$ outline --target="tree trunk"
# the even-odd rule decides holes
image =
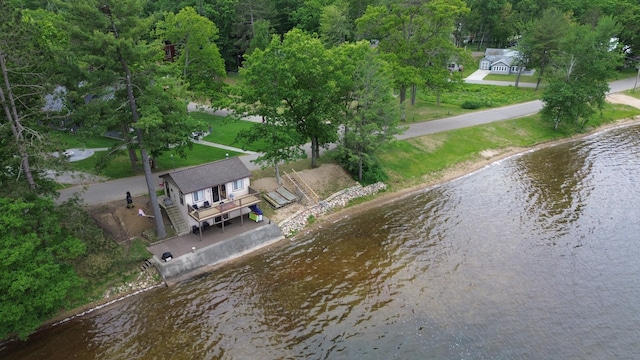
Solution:
[[[522,66],[520,63],[518,66],[518,71],[515,84],[515,87],[518,88],[519,84],[520,77],[522,72]]]
[[[276,178],[278,186],[280,186],[282,185],[282,181],[279,169],[279,165],[278,161],[274,161],[274,168],[276,176]]]
[[[417,86],[414,84],[412,84],[411,87],[411,104],[412,106],[416,104],[417,90]]]
[[[399,94],[400,103],[403,104],[406,99],[406,85],[400,85]]]
[[[129,129],[128,125],[124,125],[122,126],[123,138],[126,145],[127,143],[127,150],[129,157],[132,169],[136,174],[138,170],[138,166],[137,161],[138,161],[137,154],[135,148],[132,143],[132,139],[130,135],[129,134]]]
[[[363,162],[361,156],[358,162],[358,181],[361,182],[363,177]]]
[[[5,55],[0,49],[0,67],[2,72],[6,90],[6,98],[1,86],[0,89],[0,100],[3,104],[4,109],[11,127],[12,132],[16,140],[21,159],[21,165],[28,183],[30,190],[36,190],[36,185],[30,167],[29,155],[24,144],[24,139],[22,133],[23,127],[18,113],[8,77],[8,71],[6,65]]]
[[[141,129],[136,129],[143,167],[151,205],[153,211],[157,237],[159,239],[164,239],[166,236],[166,230],[164,225],[163,218],[158,202],[157,195],[155,189],[155,183],[152,174],[148,154],[144,146],[143,135]],[[125,75],[126,86],[128,102],[132,113],[132,123],[135,124],[139,119],[139,115],[133,91],[132,76],[126,60],[118,49],[117,55]],[[109,15],[115,38],[119,38],[113,18]]]
[[[183,76],[186,80],[187,74],[187,69],[189,62],[189,47],[187,46],[185,46],[185,60],[183,72]]]
[[[319,147],[318,140],[317,136],[312,136],[311,139],[311,167],[313,168],[317,167],[317,159],[319,156]]]
[[[541,66],[537,81],[535,90],[538,90],[539,88],[540,83],[542,78],[544,69],[544,65],[542,66]]]

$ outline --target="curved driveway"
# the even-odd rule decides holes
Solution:
[[[411,124],[404,134],[396,136],[401,140],[456,129],[527,116],[539,112],[542,107],[542,102],[538,100],[525,103],[471,113],[443,119]],[[133,177],[77,186],[61,190],[58,203],[68,199],[77,193],[87,205],[92,205],[119,200],[125,201],[126,192],[130,191],[133,196],[147,194],[148,190],[143,175]],[[636,85],[636,77],[610,82],[610,93],[620,92],[624,90],[633,89]],[[260,154],[248,154],[239,157],[251,171],[260,167],[251,162]],[[162,189],[159,177],[156,190]]]

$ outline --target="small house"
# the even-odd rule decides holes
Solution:
[[[242,222],[242,216],[251,212],[250,207],[255,206],[260,202],[259,192],[250,187],[251,172],[237,156],[227,159],[209,163],[160,175],[163,180],[165,195],[170,203],[178,207],[183,218],[193,233],[199,232],[211,225],[220,224],[224,228],[224,222],[239,216]]]
[[[512,49],[503,49],[487,48],[484,57],[479,61],[479,70],[490,70],[492,74],[501,74],[506,75],[518,72],[518,66],[517,61],[520,56],[520,52]]]

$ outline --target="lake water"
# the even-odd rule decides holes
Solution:
[[[0,359],[461,359],[640,359],[640,220],[640,126],[615,129],[575,141],[503,160],[458,180],[414,194],[397,202],[325,225],[322,230],[227,265],[211,273],[170,288],[158,288],[32,335],[28,342],[4,344],[0,349]]]

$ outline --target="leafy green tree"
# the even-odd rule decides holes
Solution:
[[[324,7],[332,4],[335,0],[305,0],[294,12],[291,16],[296,25],[295,26],[309,33],[318,33],[320,26],[320,16]]]
[[[256,50],[248,58],[243,69],[244,85],[237,103],[246,104],[238,113],[263,116],[286,128],[294,127],[301,137],[291,138],[299,143],[290,146],[302,146],[304,141],[311,140],[312,167],[316,165],[321,146],[335,141],[337,137],[338,117],[341,112],[342,97],[338,84],[340,69],[336,67],[334,61],[319,39],[306,34],[300,30],[294,29],[285,35],[282,41],[275,35],[265,51]]]
[[[476,38],[477,50],[480,50],[482,46],[490,47],[492,43],[497,47],[507,39],[499,38],[503,35],[505,31],[500,29],[503,23],[503,19],[501,17],[503,10],[507,4],[507,0],[467,0],[468,5],[471,10],[468,14],[466,25],[469,30],[476,34]]]
[[[372,183],[379,180],[373,173],[366,174],[365,170],[373,171],[376,167],[375,152],[382,146],[393,140],[395,135],[401,133],[402,129],[398,127],[399,115],[399,105],[393,96],[392,87],[392,79],[389,67],[370,47],[367,41],[353,45],[344,45],[335,51],[341,51],[345,53],[345,58],[354,63],[352,75],[352,90],[346,104],[346,117],[341,144],[338,149],[342,163],[360,181],[367,180]]]
[[[346,4],[340,2],[323,7],[320,16],[320,25],[319,32],[324,43],[329,47],[337,46],[351,39],[353,30],[353,24],[348,17],[347,8]]]
[[[368,39],[379,41],[379,48],[382,53],[386,54],[386,58],[393,66],[395,84],[399,90],[400,94],[399,98],[401,103],[405,101],[407,88],[412,89],[411,100],[414,105],[416,97],[416,86],[425,82],[424,72],[434,56],[439,57],[443,54],[449,57],[455,57],[458,51],[450,38],[455,28],[455,20],[468,11],[463,0],[448,0],[426,1],[404,0],[405,1],[390,2],[385,6],[369,6],[362,17],[357,20],[358,32]]]
[[[84,252],[84,243],[73,237],[67,229],[59,225],[61,215],[56,210],[52,200],[41,198],[35,198],[30,202],[0,197],[0,338],[16,335],[24,339],[41,324],[69,304],[69,299],[74,296],[74,292],[81,283],[70,262]]]
[[[255,49],[259,49],[264,50],[269,45],[272,35],[272,31],[270,23],[268,20],[256,20],[254,26],[254,30],[255,32],[245,55],[250,55]]]
[[[178,69],[183,81],[187,84],[195,99],[216,104],[223,98],[225,84],[223,80],[226,76],[225,65],[215,42],[218,37],[218,29],[215,24],[206,18],[197,14],[193,7],[185,7],[176,14],[172,13],[165,13],[164,20],[158,21],[155,26],[157,38],[162,42],[167,41],[174,45],[177,55],[172,64]]]
[[[567,16],[555,8],[546,9],[541,18],[527,25],[522,38],[518,46],[528,61],[529,66],[536,68],[538,77],[536,88],[537,89],[544,75],[545,70],[550,63],[552,58],[556,57],[562,50],[563,42],[564,37],[569,30],[571,22]]]
[[[190,135],[196,124],[186,113],[186,104],[180,101],[181,89],[180,82],[164,73],[159,65],[163,58],[163,48],[149,39],[154,18],[141,18],[142,2],[135,0],[122,1],[107,5],[97,0],[74,0],[62,4],[62,11],[69,21],[69,30],[77,44],[76,53],[84,67],[78,79],[83,85],[82,90],[89,94],[105,94],[97,101],[105,111],[96,122],[84,124],[86,129],[100,129],[99,122],[108,122],[124,134],[133,170],[138,170],[136,151],[139,151],[150,198],[158,238],[164,238],[166,233],[155,190],[156,181],[151,170],[153,157],[170,150],[180,152],[183,148],[191,146]]]
[[[555,130],[563,122],[572,122],[584,126],[592,114],[603,107],[605,100],[606,93],[609,89],[607,79],[615,70],[616,66],[622,63],[622,54],[616,49],[612,49],[611,37],[618,33],[618,26],[611,17],[602,17],[595,28],[589,25],[573,25],[562,41],[559,53],[552,59],[553,71],[548,75],[549,85],[545,88],[543,96],[544,107],[541,112],[543,117],[553,122]]]
[[[620,1],[614,15],[612,14],[620,24],[621,29],[620,31],[619,38],[622,43],[630,47],[631,51],[637,54],[640,48],[640,4],[626,1]]]
[[[239,1],[237,7],[237,21],[235,34],[236,40],[237,60],[239,68],[242,59],[242,55],[249,54],[256,48],[265,49],[271,39],[271,35],[274,31],[272,24],[272,19],[274,16],[275,10],[270,2],[266,0],[249,0],[245,1]]]
[[[300,136],[295,127],[288,124],[276,114],[274,116],[264,116],[264,123],[256,123],[248,130],[244,130],[239,133],[237,139],[239,143],[247,145],[260,141],[265,143],[265,147],[260,150],[260,155],[253,162],[261,166],[261,168],[272,167],[274,168],[278,185],[282,184],[279,165],[307,157],[305,151],[297,145],[305,141]]]
[[[271,18],[269,19],[277,34],[285,34],[291,30],[298,24],[294,17],[298,9],[303,6],[305,0],[271,0],[270,2],[271,6],[274,10]]]
[[[57,164],[48,156],[54,149],[47,137],[47,130],[40,126],[45,123],[44,99],[46,95],[52,93],[58,79],[58,70],[66,67],[62,54],[69,42],[67,37],[58,27],[62,20],[58,17],[43,10],[23,10],[10,1],[2,1],[0,5],[0,115],[0,126],[2,153],[0,164],[3,170],[0,174],[0,193],[13,198],[28,194],[53,194],[55,190],[54,185],[46,176],[46,170],[55,168]]]

